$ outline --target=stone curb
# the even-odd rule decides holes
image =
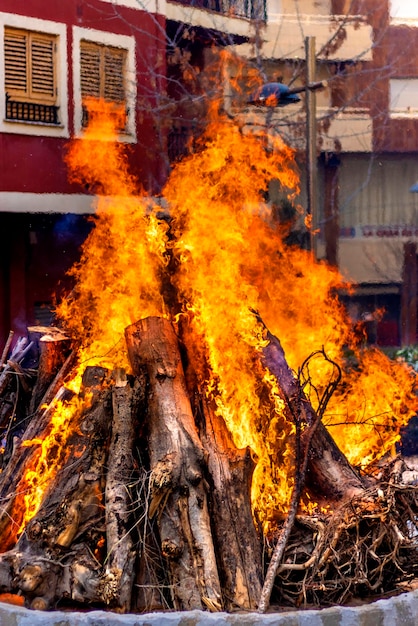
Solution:
[[[199,611],[181,612],[153,613],[141,615],[122,615],[101,611],[94,611],[86,613],[57,611],[53,612],[34,611],[0,602],[0,626],[212,626],[216,625],[237,626],[418,626],[418,590],[397,596],[357,607],[335,607],[318,610],[304,610],[262,615],[255,613],[228,614],[224,613],[211,613]]]

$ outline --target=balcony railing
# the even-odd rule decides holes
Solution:
[[[219,13],[228,17],[240,17],[257,20],[266,21],[266,0],[175,0],[180,4],[193,7],[210,10]]]

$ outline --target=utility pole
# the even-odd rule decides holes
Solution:
[[[315,90],[308,88],[315,82],[316,68],[316,50],[315,52],[316,41],[314,36],[307,36],[305,40],[306,72],[306,119],[307,131],[306,162],[307,184],[307,211],[311,218],[311,225],[310,246],[313,259],[317,259],[316,248],[316,233],[318,225],[317,196],[317,152],[316,143],[317,139],[316,116],[316,97]]]

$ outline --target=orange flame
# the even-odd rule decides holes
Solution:
[[[361,352],[356,345],[349,319],[334,292],[343,282],[337,271],[314,261],[308,252],[286,246],[264,198],[271,180],[277,180],[288,195],[298,191],[298,180],[293,151],[277,137],[269,138],[267,151],[265,138],[242,133],[233,123],[219,116],[211,123],[195,154],[177,164],[163,192],[170,210],[171,236],[169,240],[166,221],[159,218],[159,208],[137,186],[128,169],[124,151],[116,141],[113,121],[104,104],[102,113],[97,106],[84,138],[71,144],[67,160],[74,179],[97,190],[97,211],[92,232],[84,244],[80,261],[71,271],[76,287],[58,308],[58,314],[79,344],[80,365],[86,364],[129,368],[123,337],[127,325],[147,315],[170,315],[163,293],[169,279],[209,366],[209,374],[200,371],[200,379],[222,415],[238,447],[249,446],[257,460],[252,489],[254,508],[265,525],[286,509],[292,485],[294,425],[286,419],[275,379],[260,364],[259,353],[263,345],[261,328],[251,310],[258,310],[271,331],[280,338],[290,365],[296,372],[309,354],[321,348],[345,371],[347,345],[356,356],[356,366],[344,376],[343,391],[333,397],[326,416],[334,437],[352,462],[366,464],[384,454],[399,436],[399,428],[408,421],[416,406],[411,375],[401,364],[392,362],[378,351]],[[327,387],[330,373],[329,362],[316,360],[310,366],[310,389],[320,391]],[[76,420],[70,416],[65,419],[69,433]],[[175,270],[166,268],[171,254],[175,259]],[[37,506],[28,503],[28,510],[32,516]],[[80,376],[78,372],[73,390],[78,390]]]

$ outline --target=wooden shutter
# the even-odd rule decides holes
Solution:
[[[5,29],[4,47],[5,61],[5,88],[7,93],[19,94],[23,96],[28,94],[28,39],[27,34],[17,31]]]
[[[118,48],[112,48],[108,47],[105,51],[104,60],[104,99],[113,102],[121,103],[125,101],[125,67],[126,51]]]
[[[91,42],[81,41],[81,93],[83,97],[90,96],[98,98],[102,98],[110,102],[121,103],[125,101],[125,74],[126,50],[120,48],[98,44]]]
[[[80,79],[81,83],[81,93],[83,97],[89,96],[99,98],[101,97],[101,57],[100,48],[98,45],[87,42],[81,42],[80,49],[80,57],[81,75]]]
[[[30,36],[31,70],[31,95],[33,99],[54,101],[56,96],[55,89],[55,79],[54,62],[55,42],[52,38],[44,37],[34,33]]]
[[[6,28],[4,41],[5,59],[5,85],[6,91],[11,98],[31,102],[50,104],[54,104],[56,99],[55,55],[56,37],[50,35],[28,31]]]

